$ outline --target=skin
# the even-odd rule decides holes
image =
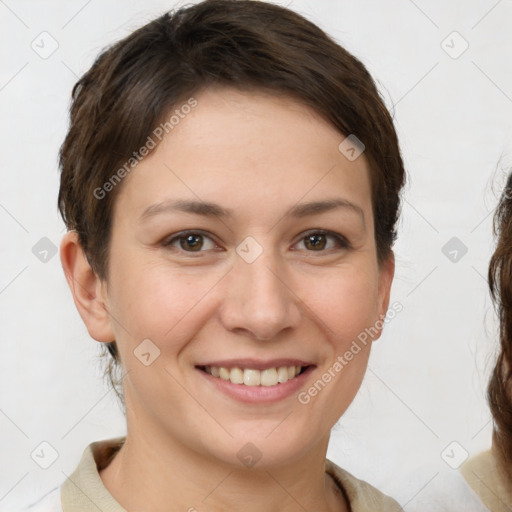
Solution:
[[[323,468],[331,429],[351,403],[360,386],[368,363],[370,342],[306,406],[298,402],[296,394],[272,404],[245,404],[228,397],[211,387],[195,367],[199,362],[235,358],[300,358],[317,365],[301,390],[307,390],[349,347],[363,329],[374,325],[387,311],[394,268],[393,254],[380,266],[377,261],[368,164],[364,154],[351,162],[337,149],[344,136],[308,108],[287,97],[222,88],[205,90],[195,97],[199,103],[124,180],[114,208],[108,279],[102,282],[90,269],[73,231],[63,236],[60,258],[76,305],[90,335],[100,343],[116,339],[125,371],[124,388],[127,411],[127,441],[113,461],[99,473],[108,491],[127,510],[187,510],[304,511],[349,510],[346,501]],[[175,211],[139,219],[149,205],[176,198],[214,202],[234,212],[228,220]],[[295,218],[285,214],[295,204],[337,197],[356,205]],[[236,253],[237,246],[250,234],[261,246],[264,252],[250,265]],[[151,339],[161,354],[147,367],[132,353],[143,339]],[[252,468],[245,467],[235,454],[250,441],[263,456]],[[331,236],[319,237],[319,247],[309,242],[306,231],[326,228],[348,240],[348,247]],[[201,230],[204,235],[188,244],[186,239],[163,245],[182,230]]]

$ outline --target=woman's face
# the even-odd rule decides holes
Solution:
[[[327,439],[331,428],[351,403],[363,379],[372,340],[363,334],[386,313],[393,270],[392,257],[380,268],[377,262],[369,173],[364,154],[352,161],[337,149],[344,136],[303,106],[291,100],[263,94],[243,93],[228,89],[209,89],[196,96],[197,105],[175,125],[159,146],[126,176],[115,205],[110,252],[108,283],[102,283],[102,293],[109,316],[103,340],[116,338],[126,374],[124,382],[129,432],[174,441],[201,454],[230,463],[251,465],[246,455],[264,465],[296,460]],[[307,372],[283,382],[294,374],[291,366],[307,366]],[[246,384],[230,382],[245,378]],[[329,204],[306,207],[316,202]]]

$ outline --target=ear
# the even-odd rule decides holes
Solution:
[[[106,283],[99,278],[93,271],[80,245],[76,231],[70,231],[64,235],[60,247],[60,256],[65,276],[73,296],[74,303],[91,337],[99,342],[110,342],[116,339],[112,329],[108,309],[106,289]]]
[[[377,340],[381,336],[384,323],[383,321],[387,313],[389,305],[391,286],[393,280],[395,269],[395,260],[393,251],[390,251],[389,256],[380,264],[379,269],[378,300],[378,320],[382,320],[382,325],[379,321],[380,328],[378,328],[378,334],[372,339]]]

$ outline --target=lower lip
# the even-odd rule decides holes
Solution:
[[[234,384],[230,381],[215,377],[196,367],[198,372],[220,391],[230,397],[242,402],[249,403],[270,403],[279,401],[292,395],[297,394],[298,390],[302,387],[312,371],[316,367],[312,365],[307,367],[305,371],[298,376],[284,383],[279,383],[273,386],[248,386],[244,384]]]

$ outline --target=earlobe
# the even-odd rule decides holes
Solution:
[[[76,231],[70,231],[64,235],[60,247],[60,257],[65,276],[71,291],[75,305],[91,337],[99,342],[109,342],[114,340],[115,336],[112,329],[106,299],[102,291],[103,284],[99,277],[93,271],[80,245]]]

